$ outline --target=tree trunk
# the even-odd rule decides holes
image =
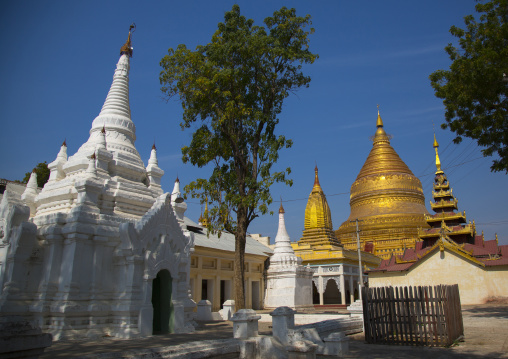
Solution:
[[[247,210],[243,207],[239,206],[237,213],[237,229],[235,235],[235,250],[234,273],[234,288],[235,310],[245,309],[246,305],[245,296],[245,277],[244,273],[245,269],[244,257],[245,253],[247,222]]]

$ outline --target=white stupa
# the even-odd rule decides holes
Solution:
[[[265,308],[274,308],[282,306],[286,306],[295,309],[312,309],[312,277],[313,273],[311,269],[302,265],[302,259],[296,256],[292,247],[290,239],[285,226],[284,209],[281,203],[279,211],[279,222],[278,231],[275,240],[275,247],[273,256],[270,259],[270,263],[267,272],[267,286],[265,300]]]
[[[53,333],[56,339],[78,335],[94,336],[111,335],[125,338],[150,335],[154,332],[187,332],[193,330],[190,320],[194,304],[188,297],[190,252],[193,245],[193,234],[184,229],[183,217],[186,207],[180,195],[175,203],[169,193],[163,193],[160,180],[164,173],[158,166],[156,149],[154,144],[146,169],[134,144],[136,137],[129,104],[129,71],[132,52],[130,30],[129,36],[121,51],[110,90],[101,111],[92,124],[89,138],[74,155],[67,158],[67,147],[64,141],[55,160],[48,165],[51,172],[49,180],[40,193],[37,189],[35,175],[31,178],[26,190],[18,200],[15,194],[4,194],[0,207],[0,316],[19,316],[29,320],[37,320],[42,329]],[[178,219],[174,209],[178,207]]]

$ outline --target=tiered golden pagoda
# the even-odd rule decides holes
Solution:
[[[430,228],[419,230],[419,237],[425,242],[425,247],[434,245],[443,233],[458,244],[469,243],[474,244],[474,239],[476,235],[476,230],[474,222],[467,224],[465,211],[456,213],[458,201],[453,195],[452,190],[445,174],[442,170],[438,152],[439,145],[434,134],[434,142],[433,146],[436,153],[436,169],[432,195],[434,201],[430,202],[431,207],[435,214],[431,215],[425,215],[425,219]]]
[[[351,212],[349,217],[339,228],[336,232],[337,237],[346,249],[353,249],[357,248],[356,237],[356,219],[359,223],[361,248],[385,259],[389,258],[393,254],[402,254],[405,248],[413,248],[416,242],[419,228],[429,228],[424,218],[428,212],[425,207],[423,189],[420,181],[400,158],[390,144],[390,136],[386,134],[382,120],[378,109],[377,129],[373,139],[373,147],[359,174],[351,187],[350,196],[350,202]]]
[[[319,183],[318,170],[316,165],[315,172],[315,179],[313,187],[309,197],[305,212],[304,229],[302,238],[297,243],[293,242],[292,245],[296,255],[302,258],[304,264],[316,265],[344,263],[348,263],[352,265],[358,265],[358,255],[356,250],[345,250],[337,239],[332,227],[331,212],[324,193]],[[362,253],[362,261],[367,268],[375,268],[380,263],[380,259],[373,255],[368,253]]]

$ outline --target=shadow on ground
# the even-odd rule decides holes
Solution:
[[[504,318],[508,318],[508,305],[496,305],[494,306],[486,306],[464,307],[462,311],[463,314],[468,313],[473,317],[489,317]]]

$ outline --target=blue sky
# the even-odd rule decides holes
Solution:
[[[475,13],[473,0],[421,1],[262,1],[238,1],[243,15],[254,19],[257,24],[282,6],[295,7],[299,15],[311,14],[315,33],[311,38],[311,50],[321,57],[303,70],[313,78],[309,88],[301,90],[286,100],[277,132],[294,140],[294,147],[281,153],[278,168],[292,167],[293,187],[274,186],[272,210],[277,211],[279,197],[283,197],[288,232],[293,242],[301,238],[306,203],[313,184],[315,163],[319,166],[320,181],[329,203],[335,230],[349,215],[349,191],[372,146],[369,137],[374,135],[378,103],[387,133],[394,135],[391,144],[408,166],[422,181],[428,210],[434,172],[433,123],[440,146],[441,160],[459,203],[459,210],[466,210],[468,219],[475,220],[479,231],[484,230],[487,239],[492,239],[497,231],[500,243],[508,244],[507,175],[490,172],[491,158],[481,158],[480,149],[467,138],[460,146],[450,144],[453,134],[438,127],[444,120],[444,106],[435,96],[427,76],[435,70],[448,68],[450,62],[444,50],[447,43],[454,41],[448,31],[451,25],[463,26],[464,15]],[[53,161],[63,140],[67,141],[70,156],[87,140],[92,121],[99,113],[110,86],[120,47],[125,41],[130,23],[135,22],[138,28],[133,36],[134,56],[131,63],[130,82],[130,102],[133,120],[137,128],[136,146],[146,165],[154,139],[158,149],[159,166],[166,172],[162,184],[165,191],[171,191],[177,174],[184,185],[198,177],[206,177],[209,172],[181,163],[180,148],[189,143],[191,133],[180,131],[181,107],[177,100],[165,100],[159,88],[160,60],[170,48],[182,43],[191,48],[209,42],[224,14],[235,1],[0,1],[0,122],[0,178],[20,179],[40,161]],[[264,216],[251,223],[250,232],[276,237],[277,216]],[[202,207],[189,198],[187,215],[196,221]]]

